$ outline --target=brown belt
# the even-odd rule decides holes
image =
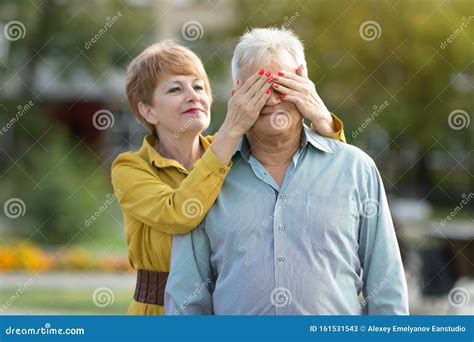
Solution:
[[[162,272],[142,270],[138,270],[136,286],[134,297],[135,301],[143,303],[164,306],[164,296],[166,284],[169,273],[167,272]]]

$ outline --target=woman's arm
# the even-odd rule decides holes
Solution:
[[[184,234],[189,232],[200,223],[216,199],[221,189],[225,177],[228,172],[231,159],[236,147],[244,133],[254,124],[269,95],[266,76],[256,73],[241,85],[229,102],[228,111],[224,122],[210,146],[199,160],[194,165],[188,174],[177,187],[172,187],[156,175],[151,165],[134,153],[130,152],[122,154],[115,160],[112,166],[112,181],[118,200],[123,211],[128,213],[137,220],[153,228],[169,234]]]
[[[323,130],[322,130],[320,125],[317,120],[312,121],[311,124],[311,129],[317,133],[326,137],[346,143],[347,142],[345,136],[343,123],[334,113],[330,113],[333,120],[334,126],[335,124],[335,128],[333,131]]]
[[[117,198],[122,210],[137,220],[159,231],[170,234],[184,234],[189,232],[200,223],[217,197],[226,176],[230,168],[219,159],[209,147],[202,157],[195,164],[193,168],[176,189],[172,187],[157,176],[153,170],[153,166],[149,164],[139,156],[132,152],[129,152],[119,155],[112,165],[112,182]]]

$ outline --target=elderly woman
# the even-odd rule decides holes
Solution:
[[[243,82],[238,80],[229,103],[226,118],[216,135],[206,137],[201,134],[210,125],[210,110],[212,99],[209,81],[201,61],[192,51],[169,40],[149,47],[131,62],[127,72],[126,91],[130,105],[137,118],[152,133],[145,137],[141,148],[136,152],[128,152],[118,155],[112,166],[112,182],[123,213],[126,237],[129,248],[129,261],[138,274],[134,299],[129,308],[129,314],[160,315],[164,313],[164,291],[170,266],[172,236],[189,232],[200,223],[216,199],[231,165],[231,159],[241,138],[256,122],[268,100],[280,95],[272,83],[277,76],[273,71],[260,69]],[[314,109],[308,116],[316,132],[344,141],[342,123],[328,112],[316,94]],[[288,100],[293,101],[289,93]]]

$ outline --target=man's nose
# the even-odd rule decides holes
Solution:
[[[269,98],[268,99],[266,103],[266,105],[273,106],[278,104],[281,102],[280,93],[273,89],[271,89],[271,93]]]

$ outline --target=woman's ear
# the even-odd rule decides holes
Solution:
[[[140,113],[140,114],[149,124],[154,125],[158,124],[158,120],[155,114],[150,106],[140,101],[138,104],[138,109]]]

